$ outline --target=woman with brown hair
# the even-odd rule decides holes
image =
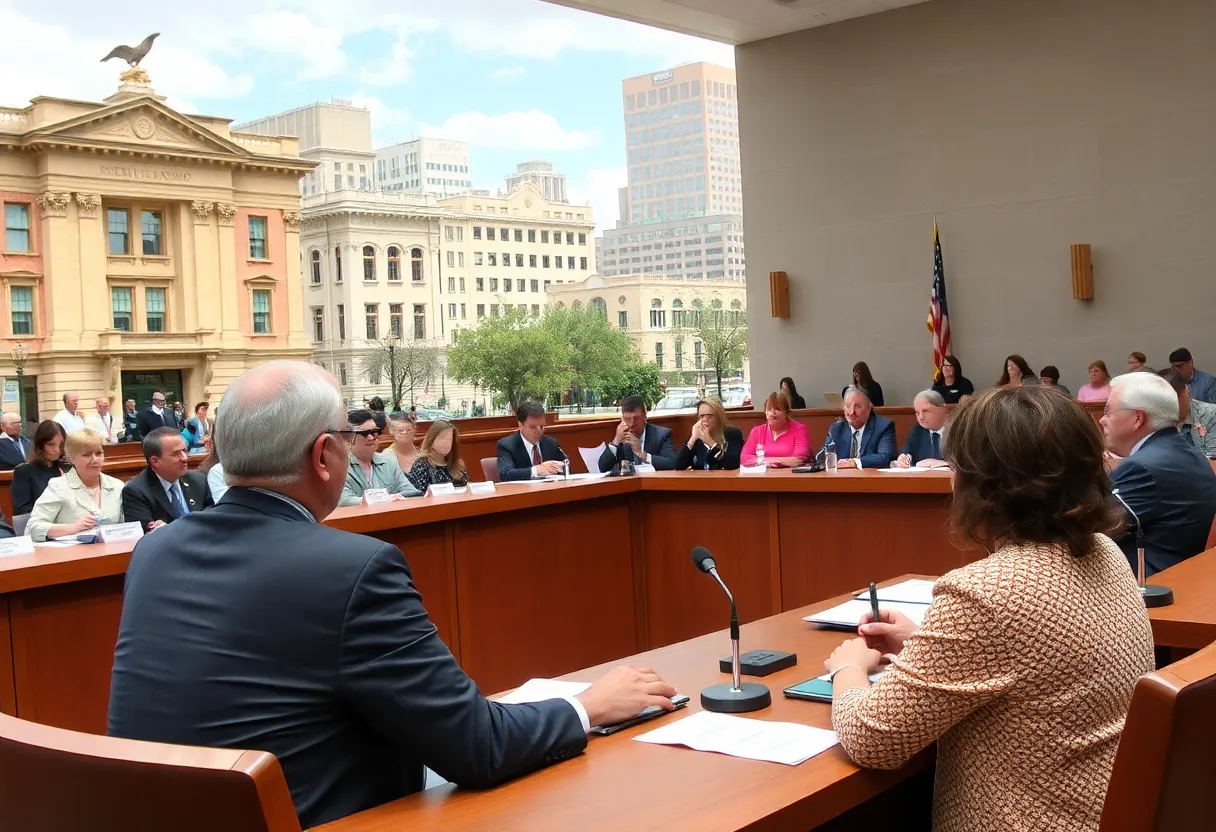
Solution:
[[[37,500],[42,494],[50,480],[60,476],[71,468],[63,456],[66,435],[62,426],[51,420],[40,422],[34,434],[33,444],[26,463],[19,465],[14,469],[11,486],[14,516],[31,513]]]
[[[675,461],[674,470],[735,470],[739,469],[743,438],[742,432],[728,422],[726,413],[721,401],[716,398],[706,398],[697,403],[697,419],[694,423],[688,442],[680,448]]]
[[[852,369],[853,383],[842,388],[841,394],[842,398],[849,386],[855,386],[861,389],[866,393],[874,407],[880,407],[884,406],[883,392],[880,384],[874,380],[867,363],[861,360],[855,364]]]
[[[1129,354],[1127,361],[1128,372],[1133,372],[1144,371],[1153,372],[1152,368],[1147,365],[1147,360],[1146,355],[1142,352],[1134,351]]]
[[[809,435],[806,426],[790,417],[790,401],[783,392],[777,391],[769,395],[764,404],[765,421],[752,429],[741,451],[741,465],[746,466],[764,465],[771,468],[795,467],[804,464],[811,454]]]
[[[1146,610],[1125,557],[1109,536],[1123,524],[1103,464],[1103,438],[1093,418],[1073,399],[1039,388],[1004,388],[984,392],[956,411],[943,451],[954,472],[951,522],[957,537],[992,554],[939,578],[921,626],[898,613],[883,610],[877,623],[864,616],[859,638],[843,643],[825,663],[833,682],[832,720],[844,750],[858,765],[892,770],[937,741],[933,828],[942,832],[982,829],[991,832],[1040,829],[1097,831],[1120,734],[1137,679],[1154,668],[1153,638]],[[897,654],[872,687],[867,676],[879,670],[884,654]]]
[[[996,386],[1000,388],[1011,387],[1015,388],[1024,385],[1041,385],[1041,379],[1033,372],[1025,359],[1021,355],[1013,354],[1007,357],[1003,366],[1003,372]]]
[[[1105,362],[1099,359],[1091,363],[1088,368],[1089,383],[1080,388],[1077,395],[1077,400],[1083,402],[1105,402],[1109,396],[1111,391],[1110,382],[1111,378]]]
[[[469,476],[460,454],[459,432],[455,425],[445,420],[435,420],[431,425],[423,441],[422,447],[407,476],[411,484],[420,491],[425,492],[429,485],[450,483],[459,487],[468,485]]]

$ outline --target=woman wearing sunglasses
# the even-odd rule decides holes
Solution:
[[[350,426],[344,433],[350,446],[350,455],[347,474],[339,506],[355,506],[363,503],[365,491],[385,488],[394,499],[422,495],[409,482],[398,466],[377,451],[381,432],[371,412],[364,409],[349,411],[348,418]]]

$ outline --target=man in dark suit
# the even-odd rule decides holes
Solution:
[[[142,435],[139,429],[139,414],[136,410],[136,402],[132,399],[127,399],[124,406],[123,417],[124,435],[120,441],[125,443],[127,442],[142,441]]]
[[[339,504],[349,457],[344,403],[332,375],[308,363],[274,361],[250,370],[227,388],[214,436],[231,487],[215,510],[192,515],[140,540],[131,556],[112,674],[108,720],[109,735],[150,741],[271,751],[281,763],[302,827],[309,828],[421,790],[426,765],[461,787],[486,788],[582,752],[588,726],[614,724],[654,704],[670,710],[674,690],[650,671],[619,667],[574,698],[506,706],[486,700],[456,662],[429,619],[402,552],[390,543],[317,524]]]
[[[1146,578],[1203,551],[1216,513],[1216,476],[1209,462],[1178,432],[1179,406],[1176,393],[1166,380],[1152,373],[1134,372],[1114,378],[1101,422],[1109,451],[1123,457],[1112,474],[1112,487],[1134,515],[1128,518],[1129,532],[1118,541],[1135,573],[1137,569],[1136,523],[1143,534]]]
[[[615,438],[607,446],[599,458],[599,471],[606,472],[611,470],[622,460],[653,465],[656,470],[674,470],[677,455],[673,442],[671,429],[648,423],[644,399],[635,396],[623,399],[621,403],[622,419],[616,430]]]
[[[834,423],[829,430],[828,437],[836,444],[839,468],[886,468],[896,456],[895,429],[891,421],[874,413],[869,397],[861,388],[849,387],[845,392],[843,404],[845,419]]]
[[[204,474],[188,470],[188,456],[186,443],[175,428],[161,426],[150,431],[143,439],[143,451],[148,467],[125,484],[122,491],[122,499],[124,519],[129,522],[138,521],[145,530],[153,530],[182,517],[213,507],[214,502]]]
[[[499,440],[496,445],[500,481],[517,481],[562,473],[563,469],[562,461],[568,459],[554,438],[544,435],[545,413],[543,406],[535,402],[522,402],[516,410],[519,431]]]
[[[0,418],[0,429],[2,433],[0,437],[0,470],[11,470],[26,461],[31,447],[30,441],[21,436],[21,419],[18,413],[6,412]]]
[[[933,468],[948,467],[943,458],[942,444],[947,419],[949,412],[945,405],[944,397],[935,390],[926,390],[918,394],[914,400],[914,407],[917,423],[911,430],[898,458],[892,463],[890,467],[905,468],[912,467]]]
[[[157,390],[152,396],[150,407],[140,412],[137,421],[138,430],[141,437],[146,437],[156,428],[168,426],[173,428],[176,424],[171,411],[167,408],[165,395]]]

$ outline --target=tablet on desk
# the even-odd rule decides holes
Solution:
[[[788,698],[829,703],[833,702],[833,683],[829,675],[825,675],[807,680],[783,690],[784,696]],[[882,676],[881,672],[869,675],[871,685]]]

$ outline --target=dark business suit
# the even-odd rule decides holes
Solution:
[[[912,428],[904,445],[900,452],[901,455],[906,454],[910,456],[913,464],[926,459],[935,459],[940,460],[944,459],[941,449],[941,440],[936,451],[933,447],[931,432],[919,424],[915,424]],[[944,439],[944,427],[941,438]]]
[[[145,437],[152,431],[158,428],[167,426],[176,427],[176,421],[173,417],[171,409],[163,408],[161,415],[157,415],[153,408],[149,407],[139,412],[137,419],[137,426],[140,437]]]
[[[891,421],[872,412],[864,427],[860,448],[857,455],[863,468],[886,468],[896,456],[895,428]],[[838,459],[851,458],[852,427],[843,419],[833,424],[829,430],[828,436],[836,445]]]
[[[315,524],[294,506],[272,495],[234,486],[214,510],[189,516],[140,540],[131,556],[112,674],[107,732],[113,736],[189,745],[266,750],[281,763],[303,828],[309,828],[413,793],[423,788],[424,764],[460,786],[486,788],[581,752],[587,741],[575,709],[563,699],[512,707],[486,701],[455,661],[427,614],[401,550],[379,540]]]
[[[667,428],[647,422],[644,432],[643,451],[651,456],[650,462],[656,470],[671,470],[675,468],[677,454],[673,442],[672,431]],[[608,472],[618,464],[618,454],[623,454],[626,460],[636,462],[632,447],[625,442],[616,449],[606,446],[598,461],[600,472]]]
[[[70,466],[62,460],[48,466],[31,463],[25,463],[16,467],[13,472],[11,484],[11,494],[14,516],[31,513],[35,503],[45,490],[50,480],[60,476],[68,470]]]
[[[147,467],[123,486],[122,499],[124,519],[128,522],[138,521],[145,530],[152,521],[159,520],[167,524],[174,521],[174,513],[168,497],[157,475],[151,468]],[[184,501],[191,514],[215,506],[205,475],[197,471],[187,471],[179,481]]]
[[[139,424],[140,412],[127,412],[124,408],[123,415],[124,435],[121,442],[132,442],[142,440],[142,433],[139,428]]]
[[[534,463],[527,452],[521,434],[517,431],[509,436],[499,440],[496,444],[499,475],[501,481],[515,481],[532,479],[531,469]],[[561,461],[568,458],[560,448],[556,439],[543,434],[538,445],[543,461]]]
[[[1122,461],[1114,471],[1112,485],[1138,518],[1144,535],[1146,574],[1150,576],[1203,551],[1216,513],[1216,476],[1209,462],[1173,427],[1153,433],[1136,452]],[[1137,561],[1135,519],[1128,517],[1128,534],[1117,540],[1135,572]]]
[[[711,455],[703,441],[698,438],[691,449],[686,443],[681,445],[676,458],[675,470],[685,470],[691,468],[695,470],[705,470],[708,457],[708,470],[737,470],[740,466],[740,459],[744,438],[740,429],[728,425],[724,431],[725,447],[717,447]]]
[[[29,440],[23,437],[17,437],[15,441],[6,435],[0,437],[0,470],[10,470],[25,462],[32,444]]]

